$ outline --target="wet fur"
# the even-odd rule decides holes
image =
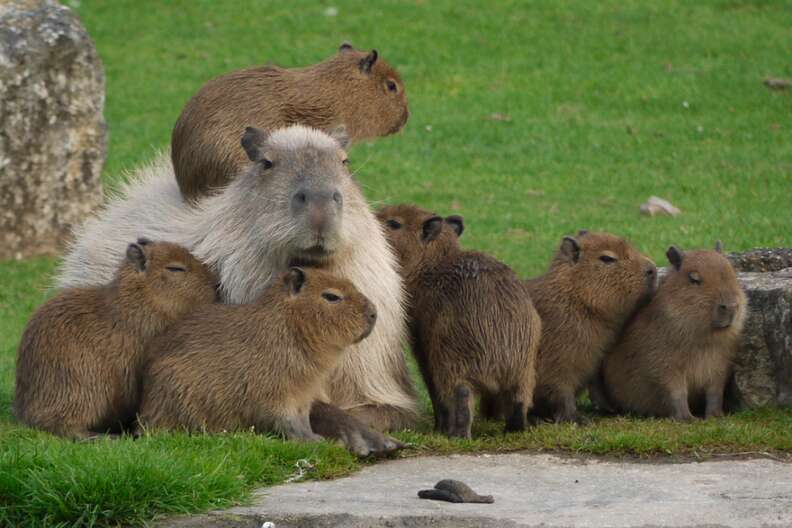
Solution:
[[[412,347],[432,399],[437,429],[448,435],[470,438],[475,393],[484,393],[504,398],[509,410],[507,430],[524,430],[527,411],[532,407],[535,379],[535,361],[541,333],[541,322],[528,293],[519,279],[509,267],[483,253],[460,250],[457,231],[462,229],[462,217],[450,217],[445,220],[415,206],[399,205],[378,210],[377,216],[386,226],[389,239],[399,257],[409,298],[408,317]],[[423,236],[428,225],[435,230],[429,237]]]

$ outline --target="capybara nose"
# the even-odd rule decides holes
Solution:
[[[713,326],[717,328],[725,328],[730,327],[734,319],[737,306],[736,304],[732,304],[720,303],[717,307],[715,316],[713,322]]]
[[[366,321],[366,328],[363,333],[356,342],[360,342],[361,341],[370,335],[374,328],[377,318],[377,311],[375,306],[370,302],[369,302],[366,307],[364,314]]]

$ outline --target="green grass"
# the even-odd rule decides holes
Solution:
[[[77,11],[94,39],[105,66],[110,144],[103,181],[111,188],[130,169],[168,143],[170,130],[185,101],[205,80],[229,70],[272,60],[284,66],[310,65],[332,53],[343,39],[365,48],[375,47],[403,73],[412,115],[403,134],[355,147],[349,155],[371,201],[412,201],[442,213],[462,214],[466,219],[465,245],[492,253],[526,276],[541,272],[562,236],[582,228],[608,230],[627,237],[661,264],[666,246],[703,247],[720,238],[728,250],[792,245],[792,145],[789,119],[791,94],[767,90],[760,82],[767,76],[792,77],[791,4],[769,1],[644,2],[640,0],[591,2],[585,0],[475,3],[450,0],[297,2],[82,0]],[[313,465],[306,478],[325,478],[349,472],[360,465],[336,445],[300,446],[244,434],[213,438],[178,435],[85,444],[63,441],[16,426],[9,415],[16,347],[26,319],[45,298],[54,261],[46,258],[0,264],[0,525],[91,525],[139,524],[158,514],[203,510],[243,502],[253,486],[277,483],[294,473],[297,460],[308,459]],[[399,437],[413,444],[408,454],[531,449],[593,454],[709,456],[736,452],[790,454],[790,410],[759,410],[690,426],[660,420],[598,419],[588,427],[543,426],[520,435],[501,436],[497,424],[477,425],[477,438],[469,442],[451,441],[427,433],[402,432]],[[643,218],[637,208],[651,193],[667,198],[684,211],[678,218]],[[339,8],[335,18],[323,14],[330,4]],[[487,118],[496,112],[510,117],[507,121]]]

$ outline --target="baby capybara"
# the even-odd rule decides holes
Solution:
[[[38,309],[26,327],[19,346],[16,368],[16,394],[13,413],[24,423],[56,434],[77,439],[110,432],[119,432],[133,421],[139,401],[139,377],[146,343],[196,306],[213,303],[216,281],[211,273],[183,247],[168,243],[152,243],[142,239],[126,247],[126,256],[113,281],[106,286],[65,289]]]
[[[583,230],[575,237],[564,237],[547,273],[525,282],[542,321],[542,334],[537,361],[537,384],[535,394],[534,417],[551,418],[558,422],[580,421],[577,411],[576,397],[599,370],[604,353],[615,341],[627,320],[654,292],[657,274],[655,264],[622,238],[606,233],[596,233]]]
[[[196,200],[229,183],[249,162],[238,147],[239,138],[247,124],[268,132],[294,124],[301,124],[328,132],[344,125],[351,142],[395,133],[405,125],[409,115],[404,86],[397,71],[381,58],[376,50],[360,51],[345,43],[339,48],[338,53],[315,65],[290,69],[269,65],[232,72],[208,81],[186,104],[173,129],[171,144],[171,156],[179,188],[185,198]]]
[[[603,366],[603,376],[610,403],[621,411],[653,416],[668,417],[681,421],[693,420],[691,409],[703,411],[705,417],[721,416],[723,412],[723,396],[747,311],[746,297],[728,260],[722,255],[718,244],[715,251],[696,251],[684,252],[673,246],[666,253],[672,266],[663,278],[656,294],[650,303],[640,311],[627,327],[618,343],[606,356]]]
[[[524,430],[527,413],[532,406],[535,381],[535,360],[541,333],[541,322],[524,285],[509,267],[484,253],[461,250],[458,239],[463,231],[463,219],[458,216],[441,217],[412,205],[403,204],[381,208],[376,214],[385,227],[387,236],[398,257],[408,296],[408,320],[412,347],[432,399],[437,429],[449,435],[470,438],[473,412],[473,392],[485,393],[503,400],[507,415],[506,430]]]
[[[254,303],[239,305],[216,304],[198,310],[175,325],[149,345],[150,363],[145,376],[139,422],[149,427],[214,432],[254,429],[259,432],[278,431],[290,439],[310,441],[322,438],[312,431],[309,421],[309,412],[313,402],[323,397],[323,384],[349,346],[367,337],[374,327],[376,316],[375,306],[348,281],[320,270],[292,267],[270,285]]]

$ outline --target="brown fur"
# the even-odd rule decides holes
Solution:
[[[603,367],[605,386],[611,402],[620,410],[687,421],[694,419],[690,409],[703,409],[706,417],[719,416],[723,413],[723,395],[747,310],[746,297],[728,260],[717,251],[692,251],[683,254],[674,247],[668,253],[672,265],[652,301],[630,322],[618,344],[606,356]]]
[[[408,106],[403,84],[397,71],[383,60],[377,58],[376,50],[366,53],[343,44],[337,54],[318,64],[304,68],[286,69],[270,65],[232,72],[214,79],[205,84],[185,106],[173,130],[171,144],[171,154],[177,180],[183,196],[189,199],[197,199],[226,184],[248,164],[244,153],[239,148],[239,138],[247,125],[268,131],[294,124],[301,124],[329,132],[341,125],[345,126],[352,142],[395,133],[403,127],[408,118]]]
[[[463,229],[463,219],[457,216],[442,218],[412,205],[383,207],[377,214],[399,259],[409,299],[408,314],[412,348],[432,398],[437,428],[446,434],[470,438],[473,407],[473,392],[502,396],[508,407],[507,430],[524,430],[527,412],[532,406],[535,381],[535,360],[541,333],[541,321],[523,284],[510,268],[490,256],[478,252],[461,250],[458,239]]]
[[[68,437],[85,438],[97,433],[118,432],[133,420],[139,400],[139,374],[146,342],[180,317],[198,305],[211,303],[214,299],[216,279],[184,248],[170,243],[151,243],[141,240],[129,246],[126,258],[113,281],[106,286],[66,289],[40,307],[27,325],[19,347],[16,371],[15,416],[26,424]]]
[[[565,237],[546,274],[525,282],[542,320],[543,329],[537,364],[537,382],[534,411],[537,416],[550,417],[557,421],[578,421],[576,397],[598,371],[605,351],[613,344],[626,321],[654,291],[656,280],[656,269],[654,264],[623,239],[607,233],[591,233],[582,230],[577,237]]]
[[[188,430],[227,431],[254,428],[258,431],[279,431],[291,439],[314,440],[321,438],[312,431],[309,421],[311,404],[322,396],[322,386],[347,348],[372,332],[376,318],[375,306],[348,281],[317,269],[292,268],[264,291],[254,304],[242,305],[213,305],[197,311],[184,319],[150,344],[149,351],[152,359],[145,379],[140,414],[140,423],[157,428],[183,428]]]

